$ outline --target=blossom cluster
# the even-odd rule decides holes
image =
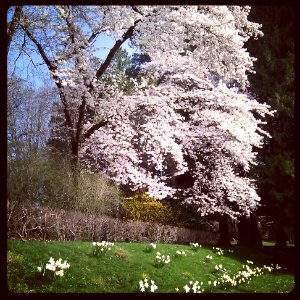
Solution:
[[[154,292],[158,289],[157,285],[156,285],[154,280],[149,280],[147,279],[149,278],[144,278],[144,280],[140,280],[139,283],[139,291],[142,292]],[[150,281],[150,283],[148,282]]]
[[[62,258],[59,258],[59,259],[55,261],[53,257],[50,257],[50,258],[47,264],[43,267],[37,267],[38,271],[41,272],[43,271],[43,276],[45,276],[46,272],[49,274],[48,270],[49,271],[50,271],[53,276],[54,274],[54,277],[58,276],[60,277],[64,276],[64,270],[69,269],[70,265],[67,261],[62,262]]]
[[[94,256],[98,256],[107,252],[108,251],[110,251],[112,246],[114,246],[114,243],[112,242],[102,241],[100,242],[93,242],[92,245],[92,252]]]
[[[156,267],[160,268],[161,267],[162,267],[167,264],[170,263],[170,256],[168,255],[160,254],[162,253],[158,252],[157,251],[155,259],[155,263]]]
[[[258,118],[264,118],[266,114],[272,115],[268,106],[253,99],[246,91],[249,84],[247,74],[253,71],[253,59],[243,45],[249,38],[261,35],[260,25],[248,20],[250,8],[246,6],[86,6],[77,8],[57,6],[54,10],[50,7],[27,7],[20,20],[20,27],[24,27],[29,38],[34,41],[59,91],[65,118],[58,126],[57,140],[80,140],[79,158],[94,169],[104,173],[116,183],[129,186],[131,190],[146,189],[149,195],[161,199],[180,193],[186,204],[194,205],[202,215],[221,213],[235,218],[253,211],[260,200],[253,181],[244,176],[256,162],[255,148],[262,147],[264,135],[269,135],[259,127],[263,122]],[[143,54],[149,55],[151,61],[142,66],[142,76],[140,85],[134,79],[135,91],[130,95],[119,89],[121,75],[110,76],[111,82],[103,79],[112,71],[108,67],[113,51],[103,60],[108,63],[96,63],[95,56],[99,50],[96,46],[100,33],[104,33],[117,40],[116,47],[130,38]],[[183,191],[169,186],[167,182],[173,177],[187,171],[188,164],[185,157],[189,157],[193,169],[189,170],[195,180],[193,186]],[[98,120],[105,120],[106,126],[98,126]],[[61,18],[69,26],[60,26]],[[45,40],[51,41],[43,50]],[[45,18],[43,12],[52,17]],[[16,41],[22,49],[21,41]],[[188,118],[183,117],[183,112]]]

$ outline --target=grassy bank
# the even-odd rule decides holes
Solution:
[[[198,282],[204,292],[220,293],[267,292],[279,293],[292,292],[294,285],[294,278],[293,271],[289,265],[284,265],[284,261],[278,261],[279,257],[260,249],[238,246],[231,246],[218,251],[211,246],[207,247],[202,245],[195,252],[190,245],[156,244],[156,248],[149,252],[145,251],[149,244],[141,243],[115,243],[108,252],[97,257],[92,254],[92,243],[88,242],[74,241],[59,242],[55,241],[42,242],[38,241],[30,241],[8,240],[8,287],[11,292],[59,292],[66,293],[70,292],[93,293],[124,293],[140,291],[139,282],[146,277],[149,281],[154,280],[157,287],[156,292],[167,293],[175,293],[177,287],[180,292],[185,292],[184,286],[191,285],[189,281]],[[220,280],[224,273],[229,274],[231,278],[248,265],[251,271],[259,267],[270,266],[273,264],[274,269],[270,272],[265,268],[262,275],[252,277],[250,281],[242,281],[234,286],[222,284]],[[37,268],[47,263],[51,256],[56,260],[61,258],[69,263],[70,267],[62,277],[52,278],[42,275]],[[155,266],[156,252],[170,256],[170,262],[160,267]],[[177,254],[178,249],[185,252],[186,256]],[[215,270],[218,265],[222,265],[221,270]],[[279,263],[280,269],[274,268]]]

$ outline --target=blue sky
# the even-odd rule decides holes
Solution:
[[[44,84],[39,75],[39,72],[35,70],[32,65],[32,74],[30,68],[28,68],[28,64],[30,64],[30,58],[25,55],[22,56],[20,56],[16,64],[17,68],[16,71],[16,75],[23,78],[31,83],[35,86],[40,86]],[[115,43],[114,39],[107,35],[104,34],[100,35],[95,43],[95,46],[101,49],[95,53],[97,57],[103,60],[107,57],[108,53]],[[33,52],[32,58],[37,65],[39,65],[40,72],[41,72],[47,75],[48,71],[39,54]],[[128,54],[131,55],[138,50],[129,47],[129,40],[126,40],[122,46],[122,48],[127,50]],[[14,60],[11,61],[13,62],[10,67],[12,68],[14,64]]]
[[[41,78],[42,74],[47,75],[48,71],[41,58],[39,54],[35,53],[29,53],[32,57],[32,62],[30,57],[25,54],[19,57],[16,63],[15,75],[19,76],[32,83],[33,86],[39,86],[44,84]],[[105,34],[101,34],[97,39],[95,43],[95,46],[101,49],[95,53],[97,57],[103,60],[106,58],[108,53],[115,43],[115,40],[111,37]],[[7,63],[11,62],[10,66],[8,63],[9,74],[10,74],[15,66],[15,60],[19,53],[10,53],[10,58],[13,58]],[[128,54],[131,55],[137,50],[130,47],[129,44],[129,39],[122,45],[122,48],[127,50]],[[12,17],[12,9],[7,10],[7,20],[10,21]],[[33,65],[33,61],[37,65],[39,70],[37,71]]]
[[[101,51],[99,52],[97,52],[97,56],[102,59],[105,59],[110,50],[113,46],[115,44],[115,40],[111,37],[103,34],[104,35],[99,36],[98,41],[97,39],[96,45],[97,47],[101,47]],[[129,55],[132,55],[136,50],[130,47],[129,44],[129,40],[126,40],[122,46],[123,49],[126,49]]]

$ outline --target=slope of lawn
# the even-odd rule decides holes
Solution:
[[[139,292],[139,281],[146,277],[150,280],[154,280],[157,287],[155,292],[168,293],[175,293],[177,287],[181,293],[186,291],[182,288],[190,282],[198,280],[205,292],[220,293],[232,292],[236,293],[263,292],[282,293],[291,292],[294,287],[294,275],[291,269],[281,264],[282,269],[276,270],[275,266],[278,261],[271,255],[259,249],[237,246],[222,248],[224,254],[218,255],[213,247],[200,246],[195,252],[190,245],[156,244],[156,248],[149,252],[144,251],[149,243],[115,243],[111,250],[98,257],[92,255],[92,243],[79,241],[67,241],[63,242],[55,241],[32,241],[8,240],[8,252],[7,256],[8,270],[8,289],[12,292],[57,292],[66,293],[70,292],[91,293],[126,293]],[[233,287],[224,288],[220,285],[213,286],[213,282],[222,276],[222,271],[216,271],[215,266],[220,264],[226,269],[228,274],[234,275],[247,264],[252,268],[273,265],[274,270],[252,278],[248,283],[242,282]],[[57,260],[61,258],[71,264],[63,277],[51,278],[44,276],[37,270],[38,266],[48,263],[50,256]],[[170,256],[170,262],[159,268],[155,265],[156,252]],[[185,250],[186,256],[176,256],[176,250]],[[206,258],[209,254],[213,259]]]

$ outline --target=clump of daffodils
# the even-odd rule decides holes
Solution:
[[[275,270],[279,270],[283,268],[277,264],[276,263]],[[271,266],[272,266],[272,265],[271,264]]]
[[[196,251],[200,248],[202,248],[200,247],[202,246],[197,243],[190,243],[191,246],[194,251]]]
[[[142,292],[155,292],[158,288],[155,283],[154,280],[151,280],[147,278],[143,278],[145,279],[139,281],[139,291]]]
[[[149,243],[151,244],[147,245],[144,251],[147,252],[151,252],[156,249],[156,244],[154,243]]]
[[[242,269],[237,272],[236,274],[232,276],[228,274],[227,270],[221,265],[216,265],[214,271],[214,272],[218,272],[222,271],[222,275],[218,280],[213,282],[209,281],[208,282],[208,289],[210,290],[214,287],[218,286],[219,285],[225,289],[236,286],[240,284],[247,283],[254,277],[257,277],[266,273],[267,272],[273,272],[273,271],[281,269],[281,268],[277,263],[275,267],[271,264],[271,266],[267,266],[251,268],[252,267],[248,266],[253,264],[253,262],[249,260],[247,260],[247,264],[242,266]]]
[[[50,258],[47,264],[46,265],[41,267],[42,266],[37,267],[37,270],[42,273],[43,277],[44,276],[48,273],[51,276],[57,277],[61,277],[65,275],[64,270],[69,269],[70,265],[67,261],[62,262],[62,258],[59,258],[59,259],[55,261],[53,257],[50,257]]]
[[[212,291],[212,289],[218,286],[219,284],[220,286],[220,282],[216,280],[212,281],[208,281],[208,284],[207,291]]]
[[[214,272],[225,272],[226,270],[227,269],[223,268],[222,264],[218,264],[220,265],[215,265],[214,270]]]
[[[200,293],[204,292],[204,289],[202,288],[203,282],[195,281],[196,282],[190,281],[188,285],[187,283],[183,288],[186,293]],[[179,291],[179,289],[177,288],[174,290]]]
[[[215,253],[220,256],[224,254],[224,250],[220,249],[222,248],[217,247],[213,247],[213,249],[214,253]]]
[[[170,263],[170,256],[168,255],[163,255],[159,252],[156,253],[155,262],[155,266],[159,268],[164,266],[166,264]]]
[[[264,265],[261,269],[260,267],[251,268],[249,265],[243,265],[241,270],[236,274],[235,279],[236,280],[238,284],[249,282],[253,277],[257,277],[266,273],[266,272],[270,272],[274,271],[274,267],[271,265],[272,266],[268,266]],[[249,264],[253,264],[253,262],[247,260],[247,263]],[[277,263],[277,269],[279,269],[281,268]]]
[[[94,256],[99,256],[107,252],[108,251],[110,251],[112,246],[114,246],[114,243],[105,241],[100,241],[102,242],[93,242],[92,245],[92,252]]]
[[[205,262],[207,262],[211,260],[212,260],[213,257],[209,255],[208,254],[205,258]]]
[[[229,274],[225,273],[224,273],[219,280],[220,285],[225,289],[230,288],[228,287],[233,287],[237,285],[236,277],[235,276],[231,277],[230,276]]]
[[[186,252],[183,250],[177,250],[175,254],[175,257],[187,256]]]

